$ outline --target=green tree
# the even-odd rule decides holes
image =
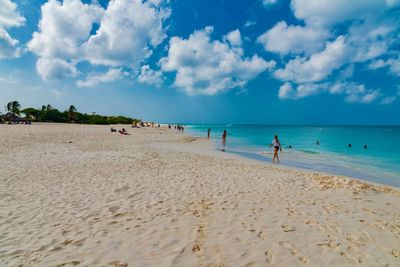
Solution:
[[[8,103],[7,103],[6,107],[6,111],[11,113],[15,115],[20,115],[21,111],[21,106],[18,101],[12,101]]]
[[[25,114],[27,118],[32,119],[33,117],[36,121],[37,120],[39,119],[39,115],[41,111],[37,109],[30,107],[31,108],[27,108],[20,111]]]
[[[75,121],[76,120],[76,116],[77,110],[75,106],[71,105],[68,110],[68,119],[71,123],[71,121]]]

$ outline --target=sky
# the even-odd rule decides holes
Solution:
[[[8,101],[17,100],[24,107],[40,107],[45,103],[64,111],[72,103],[81,112],[130,116],[150,121],[178,123],[226,123],[247,124],[400,125],[400,0],[137,0],[0,0],[0,106],[4,107]]]

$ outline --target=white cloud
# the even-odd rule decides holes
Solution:
[[[370,63],[368,66],[369,69],[374,70],[382,68],[387,66],[387,64],[384,60],[380,59],[376,60],[375,60],[371,62]]]
[[[292,98],[295,93],[291,84],[287,82],[280,86],[279,90],[279,94],[278,95],[280,99],[285,99]]]
[[[78,0],[66,0],[62,2],[51,0],[42,6],[42,16],[39,23],[39,30],[33,34],[33,38],[28,44],[28,49],[41,58],[63,60],[69,62],[78,62],[87,61],[95,65],[101,65],[115,67],[125,67],[135,69],[152,54],[152,49],[159,45],[166,37],[163,25],[164,20],[170,15],[169,9],[162,6],[166,1],[156,0],[149,1],[137,0],[120,0],[110,1],[106,9],[102,8],[95,0],[90,4],[85,4]]]
[[[18,46],[18,41],[10,36],[6,29],[13,27],[19,27],[25,24],[25,18],[18,12],[16,4],[9,0],[0,0],[0,59],[9,58],[15,58],[20,56],[21,52],[20,48]]]
[[[281,21],[272,28],[263,34],[258,38],[258,42],[262,44],[267,51],[278,53],[283,55],[293,53],[291,54],[305,53],[309,54],[320,50],[324,47],[326,38],[330,35],[328,31],[323,28],[318,28],[298,26],[288,26],[285,21]]]
[[[78,72],[76,68],[74,63],[65,61],[65,60],[54,58],[41,58],[37,61],[36,66],[37,72],[38,72],[42,79],[47,81],[50,80],[61,79],[65,77],[73,77],[77,76]]]
[[[66,0],[61,3],[55,0],[50,0],[41,7],[42,16],[39,22],[39,31],[34,33],[32,38],[28,44],[28,49],[40,57],[53,58],[58,58],[67,60],[76,59],[83,57],[82,51],[80,46],[88,39],[94,23],[98,23],[103,15],[103,11],[100,6],[93,4],[84,4],[79,0]]]
[[[340,82],[329,86],[329,91],[333,94],[345,94],[346,96],[345,101],[349,103],[362,103],[367,104],[372,102],[377,99],[381,95],[380,90],[376,89],[367,89],[364,84],[359,84],[352,82]]]
[[[227,41],[233,46],[241,46],[242,44],[242,40],[240,31],[237,29],[235,30],[230,32],[223,37],[223,39]]]
[[[390,73],[397,76],[400,76],[400,57],[396,58],[398,59],[389,59],[387,62],[387,63],[390,67]]]
[[[161,59],[160,63],[163,71],[170,72],[176,72],[174,85],[189,95],[203,94],[204,95],[211,95],[237,87],[242,87],[250,80],[256,77],[262,72],[275,66],[275,61],[267,62],[261,58],[255,55],[251,58],[243,58],[243,50],[239,47],[232,47],[229,42],[225,43],[215,40],[211,40],[210,36],[213,31],[213,27],[206,27],[204,30],[196,31],[190,35],[188,39],[183,39],[179,37],[175,37],[171,38],[167,57]]]
[[[341,94],[345,96],[345,101],[349,103],[362,103],[366,104],[370,103],[374,101],[381,95],[380,90],[376,89],[367,89],[364,84],[359,84],[351,82],[321,83],[306,83],[295,86],[288,82],[286,82],[280,87],[278,95],[280,99],[289,99],[296,100],[313,95],[324,93],[337,94]]]
[[[370,19],[381,16],[386,10],[399,4],[399,1],[395,0],[388,1],[382,0],[355,1],[341,0],[291,0],[291,6],[294,14],[297,19],[304,20],[309,25],[315,25],[328,26],[356,19]]]
[[[262,0],[263,5],[266,6],[273,5],[277,3],[279,1],[277,0]]]
[[[368,66],[368,68],[373,70],[382,68],[387,67],[389,67],[389,73],[396,76],[400,76],[400,57],[398,58],[391,58],[385,61],[381,59],[372,61]]]
[[[254,21],[250,20],[246,22],[244,26],[244,27],[248,28],[246,27],[250,27],[253,26],[257,24],[256,21]]]
[[[335,41],[327,43],[325,50],[319,53],[315,53],[308,59],[298,57],[289,61],[286,65],[284,69],[279,69],[275,71],[274,76],[279,79],[286,81],[294,81],[298,83],[317,82],[325,79],[331,74],[333,70],[340,68],[347,59],[347,55],[344,36],[339,36]]]
[[[381,104],[384,105],[388,105],[393,103],[397,98],[397,96],[389,96],[391,97],[386,97],[381,100]]]
[[[114,66],[127,66],[135,68],[142,62],[152,54],[152,48],[156,47],[165,39],[166,35],[163,28],[163,20],[169,15],[168,11],[159,11],[148,3],[140,0],[121,0],[110,2],[101,21],[100,27],[95,35],[91,36],[87,42],[82,45],[88,60],[93,64],[98,64]]]
[[[141,67],[140,73],[138,77],[138,81],[141,83],[145,84],[154,85],[158,87],[160,87],[163,81],[162,71],[156,71],[150,68],[149,65],[145,65]]]
[[[113,69],[109,69],[106,73],[96,74],[90,74],[87,76],[85,80],[78,80],[76,84],[80,87],[95,87],[100,84],[103,83],[108,83],[116,81],[122,79],[123,77],[128,75],[129,74],[125,72],[120,69],[119,69],[111,68]]]
[[[17,5],[10,0],[0,0],[0,27],[2,28],[17,27],[22,26],[25,22],[25,18],[19,13],[17,9]]]
[[[281,58],[282,67],[274,72],[275,77],[285,82],[280,88],[278,96],[282,99],[289,98],[296,99],[321,92],[342,93],[346,95],[346,101],[350,102],[369,103],[381,96],[380,90],[365,89],[365,85],[345,81],[353,77],[354,67],[358,63],[366,63],[370,70],[387,67],[390,74],[400,76],[400,60],[394,57],[398,52],[398,40],[400,36],[399,20],[396,16],[396,9],[400,6],[400,0],[371,0],[367,1],[329,0],[291,0],[291,8],[298,25],[288,25],[284,20],[278,23],[259,37],[258,42],[262,44],[267,51],[279,54]],[[337,85],[328,81],[333,79],[339,81]],[[358,90],[364,88],[364,92],[354,91],[358,86]]]

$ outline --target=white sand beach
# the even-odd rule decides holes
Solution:
[[[400,266],[400,190],[386,186],[373,185],[348,178],[321,174],[253,161],[214,150],[208,140],[198,139],[166,129],[127,129],[131,135],[127,136],[110,132],[110,126],[96,126],[65,124],[35,124],[31,125],[0,125],[0,266],[248,266]]]

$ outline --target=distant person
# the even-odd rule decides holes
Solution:
[[[208,128],[207,133],[207,138],[210,139],[210,136],[211,130],[212,129]]]
[[[351,148],[352,146],[352,144],[348,144],[348,148]]]
[[[125,128],[121,128],[123,129],[119,131],[119,133],[125,135],[129,135],[129,134],[126,130]]]
[[[117,130],[112,127],[111,128],[111,132],[116,132]]]
[[[275,163],[275,159],[277,159],[278,164],[280,162],[279,160],[278,151],[282,151],[282,149],[277,133],[276,135],[275,133],[274,138],[271,143],[269,147],[272,147],[273,145],[274,151],[272,162]]]
[[[316,142],[316,145],[320,145],[320,141],[318,139]]]
[[[226,144],[227,132],[225,129],[222,136],[222,145],[225,146]]]
[[[368,147],[365,143],[364,148],[365,149],[369,148]]]
[[[288,148],[292,148],[292,145],[289,145]]]

